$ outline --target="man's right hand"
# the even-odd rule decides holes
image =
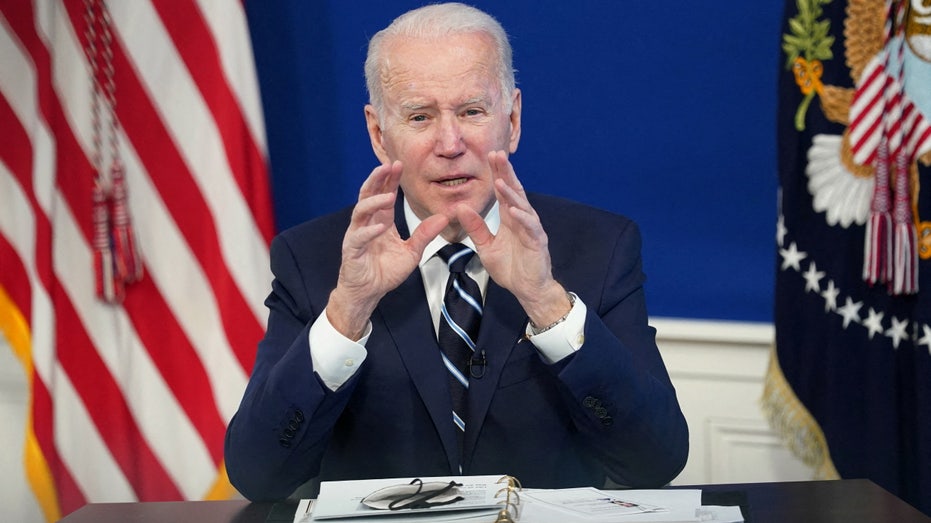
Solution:
[[[446,216],[436,215],[426,218],[407,240],[401,239],[394,221],[394,208],[403,167],[400,161],[375,167],[360,189],[359,199],[353,211],[351,221],[342,243],[342,260],[336,287],[330,295],[326,316],[334,328],[349,339],[357,340],[362,337],[372,313],[383,296],[401,284],[419,264],[424,248],[449,224]]]

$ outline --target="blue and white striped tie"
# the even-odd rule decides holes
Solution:
[[[471,249],[461,244],[457,243],[445,246],[439,252],[439,256],[446,262],[450,272],[443,303],[438,332],[438,339],[442,354],[443,361],[448,371],[453,410],[452,416],[454,422],[459,429],[460,447],[465,429],[466,400],[469,383],[469,373],[468,368],[474,352],[482,313],[482,301],[481,292],[476,282],[465,273],[465,267],[475,253]]]

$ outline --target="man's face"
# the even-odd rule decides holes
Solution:
[[[487,156],[490,151],[502,150],[512,153],[516,150],[520,134],[520,94],[517,89],[510,100],[503,98],[496,74],[497,58],[491,39],[479,32],[431,40],[396,38],[386,43],[387,69],[382,78],[384,105],[383,119],[379,119],[373,107],[366,105],[366,116],[373,148],[382,164],[399,160],[404,164],[400,184],[415,214],[422,219],[435,214],[442,214],[450,218],[451,226],[443,233],[444,237],[457,236],[461,231],[453,213],[457,205],[466,204],[484,217],[495,201],[492,175]]]

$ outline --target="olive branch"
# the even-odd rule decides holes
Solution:
[[[822,91],[821,74],[823,70],[821,61],[833,58],[832,48],[835,38],[829,34],[830,20],[819,20],[823,15],[822,5],[828,4],[832,0],[797,0],[798,13],[788,21],[790,32],[783,35],[782,49],[787,55],[786,68],[794,72],[796,82],[805,96],[800,104],[795,117],[795,128],[800,131],[805,129],[805,115],[814,96]]]

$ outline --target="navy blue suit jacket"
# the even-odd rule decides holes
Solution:
[[[633,487],[658,487],[673,479],[687,462],[688,430],[647,320],[640,255],[640,236],[635,223],[623,217],[555,197],[531,194],[530,199],[548,235],[554,276],[565,288],[576,293],[588,308],[582,349],[554,365],[546,365],[531,342],[521,339],[529,319],[513,295],[490,280],[476,349],[486,351],[485,376],[471,380],[463,460],[464,474],[510,474],[520,479],[525,487],[555,488],[588,485],[601,487],[607,479]],[[270,311],[266,336],[259,345],[255,366],[238,412],[230,422],[226,439],[226,465],[232,484],[247,498],[257,500],[282,499],[311,478],[322,480],[452,475],[458,474],[459,459],[447,383],[419,269],[381,301],[371,318],[373,330],[366,346],[368,357],[354,376],[335,392],[330,390],[314,375],[307,332],[323,309],[336,282],[341,259],[341,244],[352,210],[348,209],[284,230],[271,244],[271,263],[275,279],[266,304]],[[399,199],[395,220],[402,236],[409,236]]]

